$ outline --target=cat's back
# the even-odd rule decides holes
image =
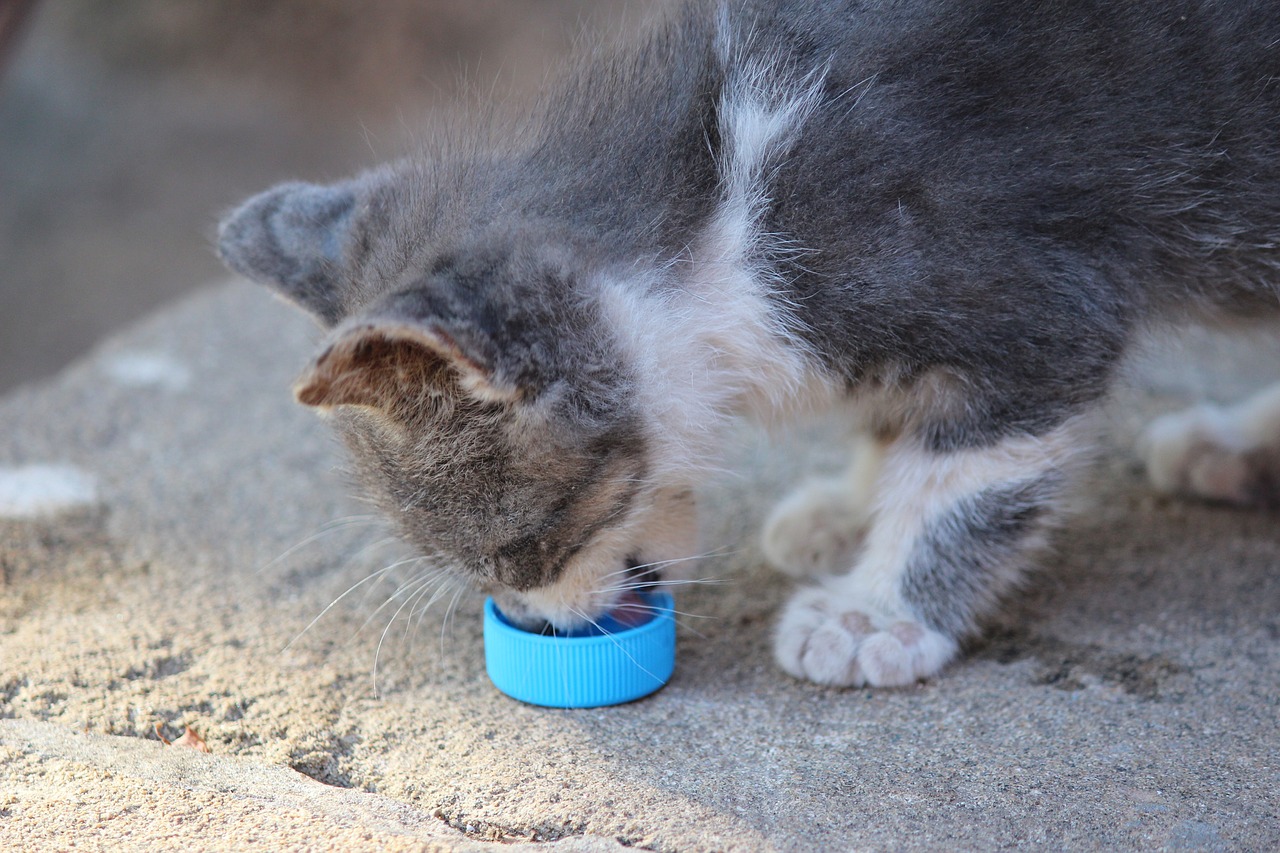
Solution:
[[[1275,301],[1277,260],[1271,247],[1280,244],[1280,47],[1280,4],[1265,0],[1024,3],[1016,0],[889,0],[817,4],[790,1],[744,5],[736,25],[761,51],[797,56],[826,76],[825,97],[776,177],[772,226],[807,245],[827,247],[831,266],[821,277],[880,277],[905,254],[929,246],[946,270],[927,270],[936,277],[990,274],[973,246],[985,240],[989,256],[1006,256],[1017,247],[1048,246],[1057,257],[1074,256],[1136,301],[1140,292],[1171,303],[1194,291],[1219,292],[1223,304]]]
[[[862,161],[876,154],[888,165],[903,158],[918,168],[936,162],[963,172],[962,159],[997,158],[1008,167],[1054,171],[1053,166],[1092,162],[1104,169],[1198,148],[1213,156],[1226,149],[1233,159],[1247,161],[1252,178],[1269,177],[1280,148],[1280,136],[1272,132],[1280,118],[1280,4],[1265,0],[1239,2],[1139,0],[1123,3],[1086,2],[1027,3],[1014,0],[883,0],[818,4],[788,0],[743,5],[733,22],[734,37],[753,46],[747,55],[777,53],[781,63],[826,76],[824,108],[814,119],[806,134],[846,156],[863,150]],[[883,139],[900,149],[902,158],[883,148],[864,148]]]

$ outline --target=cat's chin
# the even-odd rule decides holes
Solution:
[[[494,601],[507,621],[525,631],[536,633],[573,633],[595,625],[607,615],[620,614],[619,621],[626,622],[631,615],[642,610],[649,610],[649,606],[636,590],[626,590],[614,596],[592,595],[590,605],[573,605],[536,591],[523,593],[512,590],[494,592]]]
[[[585,611],[564,605],[558,607],[548,606],[549,602],[540,600],[536,592],[533,596],[508,590],[495,593],[493,597],[498,608],[507,621],[525,631],[536,633],[571,632],[587,627],[592,621],[603,615],[607,608],[593,608],[599,612]]]

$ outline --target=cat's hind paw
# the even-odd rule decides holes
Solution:
[[[904,686],[934,675],[956,656],[959,646],[956,641],[913,620],[880,616],[870,608],[841,604],[829,589],[817,587],[798,591],[783,611],[775,639],[775,655],[780,667],[795,677],[826,685],[887,687]]]
[[[1149,425],[1140,441],[1140,451],[1145,459],[1148,476],[1154,488],[1168,494],[1179,494],[1243,506],[1274,506],[1280,503],[1280,385],[1268,394],[1235,407],[1225,409],[1204,405],[1158,418]]]

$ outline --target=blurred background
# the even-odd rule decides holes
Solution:
[[[188,291],[226,275],[210,249],[219,213],[271,183],[288,179],[331,180],[407,151],[425,115],[456,108],[464,95],[509,101],[536,96],[547,75],[583,30],[619,33],[639,20],[654,0],[0,0],[0,391],[50,375],[112,331]]]

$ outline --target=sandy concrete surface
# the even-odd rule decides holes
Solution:
[[[456,100],[458,84],[501,77],[512,94],[533,94],[583,18],[611,19],[647,4],[591,0],[394,0],[350,27],[342,0],[172,4],[164,0],[41,3],[0,85],[0,579],[0,850],[505,849],[551,845],[555,851],[922,849],[1280,849],[1280,679],[1280,525],[1274,516],[1155,499],[1144,486],[1130,446],[1147,417],[1204,396],[1231,399],[1280,374],[1280,337],[1242,344],[1197,337],[1177,359],[1162,351],[1140,363],[1108,414],[1106,452],[1085,491],[1092,501],[1063,537],[1058,558],[963,661],[936,682],[900,691],[839,691],[791,681],[770,663],[768,632],[789,585],[762,567],[753,527],[791,480],[839,460],[838,429],[817,425],[783,448],[744,432],[732,477],[706,488],[707,537],[728,554],[706,564],[714,583],[683,592],[679,668],[667,689],[633,706],[561,712],[523,706],[496,693],[482,674],[479,599],[432,578],[389,538],[344,480],[337,446],[287,392],[315,336],[307,321],[246,284],[223,284],[164,310],[53,374],[100,335],[219,274],[207,242],[217,211],[277,179],[334,177],[397,153],[424,111]],[[189,724],[209,743],[211,755],[161,745],[155,726],[172,740]],[[302,8],[310,24],[300,36],[288,16]]]
[[[1196,340],[1176,359],[1163,352],[1140,363],[1108,415],[1107,451],[1084,490],[1093,500],[1064,534],[1058,557],[970,655],[935,682],[892,691],[826,689],[786,678],[770,662],[768,631],[788,584],[762,567],[751,530],[791,479],[838,459],[836,430],[818,425],[780,449],[747,432],[733,457],[739,474],[706,490],[707,536],[730,553],[705,566],[720,581],[684,591],[676,677],[654,697],[614,709],[566,711],[526,707],[497,693],[483,674],[479,599],[431,581],[385,534],[344,482],[337,445],[287,391],[317,335],[306,319],[249,285],[233,282],[199,293],[110,341],[50,382],[18,389],[0,403],[0,847],[0,849],[467,849],[552,840],[558,850],[1062,849],[1268,850],[1280,848],[1280,651],[1280,531],[1276,516],[1156,499],[1145,487],[1130,446],[1144,419],[1204,395],[1229,399],[1280,374],[1278,339],[1245,345]],[[211,755],[159,744],[155,724],[171,739],[191,725],[210,745]]]
[[[467,90],[483,91],[486,102],[535,97],[580,30],[615,32],[642,15],[655,0],[308,0],[40,0],[9,51],[0,53],[0,391],[50,376],[106,334],[223,273],[210,247],[217,215],[272,183],[292,179],[332,180],[405,153],[434,116],[468,99]]]

